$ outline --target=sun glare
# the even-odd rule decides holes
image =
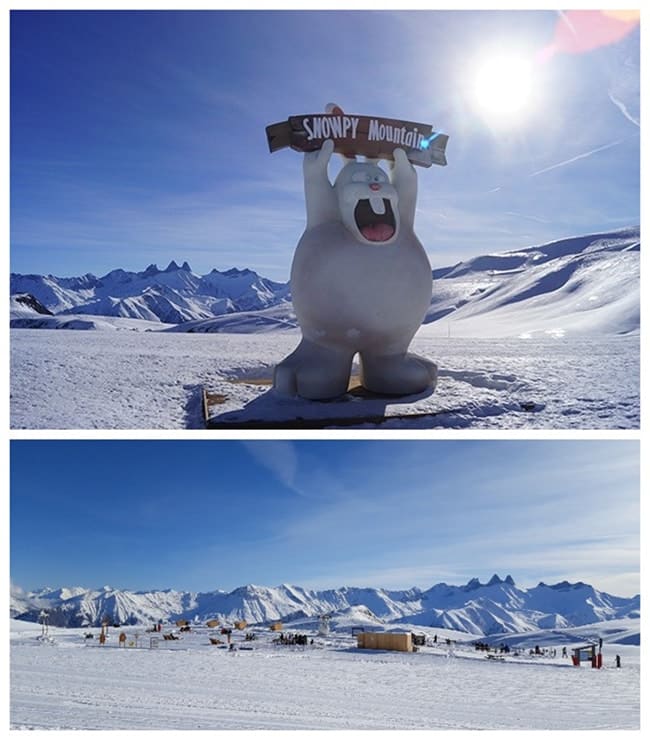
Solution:
[[[514,54],[496,54],[483,57],[476,62],[473,79],[472,98],[481,115],[491,124],[504,125],[516,125],[524,119],[530,107],[532,88],[532,71],[530,62],[522,55]]]

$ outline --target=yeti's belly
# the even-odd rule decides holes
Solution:
[[[403,230],[396,243],[388,245],[365,245],[356,240],[343,225],[326,224],[306,232],[298,243],[291,271],[291,288],[296,315],[305,337],[320,343],[341,345],[357,350],[364,349],[398,353],[407,346],[420,325],[431,300],[432,286],[431,266],[421,244],[413,234]]]

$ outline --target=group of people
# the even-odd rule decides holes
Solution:
[[[547,648],[541,648],[537,644],[534,649],[529,649],[529,655],[542,656],[547,656],[553,658],[555,658],[557,654],[557,650],[555,647]],[[562,656],[566,658],[566,650],[564,647]]]
[[[301,645],[299,646],[313,645],[313,638],[310,640],[306,634],[290,634],[280,633],[280,636],[273,641],[274,643],[284,645]]]
[[[502,642],[499,646],[495,647],[490,646],[488,643],[476,641],[474,644],[476,650],[488,652],[492,651],[496,653],[504,653],[509,654],[511,649],[507,644]]]
[[[456,642],[449,638],[445,638],[444,641],[445,645],[450,646],[456,643]],[[438,637],[436,633],[433,638],[433,644],[436,645],[438,644]]]

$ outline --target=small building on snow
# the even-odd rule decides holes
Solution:
[[[367,632],[357,634],[357,647],[361,649],[384,650],[409,652],[413,651],[412,633]]]

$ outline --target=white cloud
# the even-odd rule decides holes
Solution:
[[[298,456],[293,442],[288,440],[271,440],[259,441],[245,440],[241,443],[253,457],[258,464],[265,468],[286,487],[298,494],[303,494],[297,487]]]

